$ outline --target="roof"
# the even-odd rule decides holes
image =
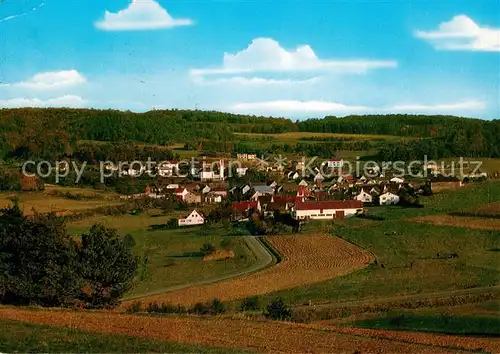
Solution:
[[[355,209],[363,207],[363,202],[356,200],[347,200],[345,201],[311,201],[299,203],[296,204],[296,210],[316,210],[337,209]]]
[[[253,187],[256,192],[265,193],[271,194],[274,193],[274,189],[272,187],[265,185],[258,185]]]
[[[258,202],[256,201],[245,201],[243,202],[236,202],[232,203],[232,209],[237,211],[244,212],[252,208],[257,208],[258,204]]]
[[[294,203],[296,200],[297,198],[294,194],[294,196],[276,195],[273,198],[274,202],[280,203],[281,202],[289,202]]]
[[[270,203],[272,199],[272,196],[270,195],[262,195],[264,196],[260,196],[259,195],[258,200],[261,204],[266,203]]]

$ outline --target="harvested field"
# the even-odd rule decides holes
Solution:
[[[476,351],[478,350],[496,353],[500,351],[500,339],[496,338],[486,338],[466,336],[454,336],[450,335],[415,332],[397,331],[359,328],[312,324],[305,326],[325,330],[329,330],[340,333],[373,338],[394,340],[403,342],[453,348]]]
[[[424,223],[429,223],[440,226],[449,226],[482,230],[500,230],[500,218],[490,218],[480,217],[464,216],[460,216],[445,214],[440,214],[436,215],[431,215],[409,219],[410,221]]]
[[[279,252],[283,259],[280,263],[263,271],[239,278],[195,287],[191,287],[180,290],[157,295],[140,299],[143,303],[154,302],[169,302],[188,306],[200,302],[208,301],[216,297],[223,301],[240,299],[250,296],[260,295],[280,290],[296,287],[321,281],[346,274],[365,267],[373,260],[372,256],[366,251],[342,239],[326,235],[304,235],[302,236],[277,236],[267,237],[267,241]],[[122,307],[128,306],[128,303],[123,303]]]
[[[396,333],[389,331],[362,330],[320,325],[305,325],[277,322],[240,320],[216,318],[135,316],[104,312],[37,311],[8,308],[0,308],[0,318],[18,321],[82,329],[92,332],[111,334],[118,334],[164,340],[170,340],[183,343],[193,343],[230,348],[245,348],[263,352],[312,353],[340,352],[415,353],[456,353],[460,351],[451,348],[471,349],[480,348],[498,353],[498,340],[494,340],[414,333]],[[422,342],[426,345],[417,344]]]

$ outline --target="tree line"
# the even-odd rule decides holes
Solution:
[[[429,151],[437,150],[437,154],[457,154],[465,156],[498,156],[496,145],[500,122],[450,116],[412,115],[374,115],[318,118],[295,122],[284,118],[272,118],[207,111],[173,110],[157,110],[141,113],[126,111],[109,110],[54,108],[0,109],[0,159],[16,158],[20,159],[35,158],[52,159],[77,154],[81,160],[95,160],[100,156],[141,154],[139,151],[125,152],[124,144],[133,145],[138,143],[168,147],[175,143],[186,143],[189,148],[207,152],[252,152],[262,153],[257,145],[234,133],[259,133],[266,134],[290,132],[308,132],[354,134],[393,135],[415,138],[406,142],[404,148]],[[331,155],[330,149],[320,145],[337,145],[336,149],[346,150],[370,148],[374,142],[346,141],[324,141],[311,148],[300,144],[314,155],[319,148],[323,155]],[[120,147],[101,147],[89,144],[80,145],[80,141],[98,141],[112,144],[123,143]],[[276,144],[268,152],[291,150],[287,146]],[[147,151],[159,155],[161,151]],[[172,153],[163,151],[168,157]],[[385,155],[387,149],[381,149]],[[407,153],[397,153],[402,156]]]

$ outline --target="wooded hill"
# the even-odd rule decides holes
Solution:
[[[500,120],[488,121],[450,116],[404,115],[382,115],[348,116],[343,118],[329,117],[294,122],[284,118],[272,118],[233,114],[209,111],[171,110],[158,110],[141,113],[126,111],[85,109],[25,108],[22,109],[0,109],[0,158],[53,158],[61,156],[70,156],[75,150],[77,141],[134,142],[167,146],[173,143],[184,143],[194,145],[200,141],[211,143],[216,152],[220,145],[230,152],[232,148],[246,149],[239,136],[233,133],[251,133],[272,134],[288,132],[305,132],[386,135],[392,135],[419,138],[381,146],[379,156],[385,159],[407,159],[426,154],[433,159],[448,156],[499,156]],[[310,151],[317,151],[327,147],[330,155],[332,142],[324,141],[318,144]]]

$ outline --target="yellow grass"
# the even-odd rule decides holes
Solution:
[[[429,223],[434,225],[443,226],[449,226],[482,230],[500,230],[500,219],[493,219],[481,217],[457,216],[445,214],[439,214],[437,215],[432,215],[414,218],[410,219],[410,221],[425,223]]]
[[[122,204],[119,199],[111,197],[113,195],[106,195],[100,192],[75,188],[68,189],[59,187],[53,187],[49,186],[45,192],[4,192],[0,193],[0,208],[5,208],[13,205],[12,198],[18,198],[20,207],[26,215],[33,215],[34,210],[40,213],[54,212],[59,215],[69,215],[80,212],[106,206],[110,206]],[[94,193],[102,199],[89,199],[77,200],[61,197],[63,196],[54,195],[54,191],[65,192],[76,194],[81,194],[92,198]]]

